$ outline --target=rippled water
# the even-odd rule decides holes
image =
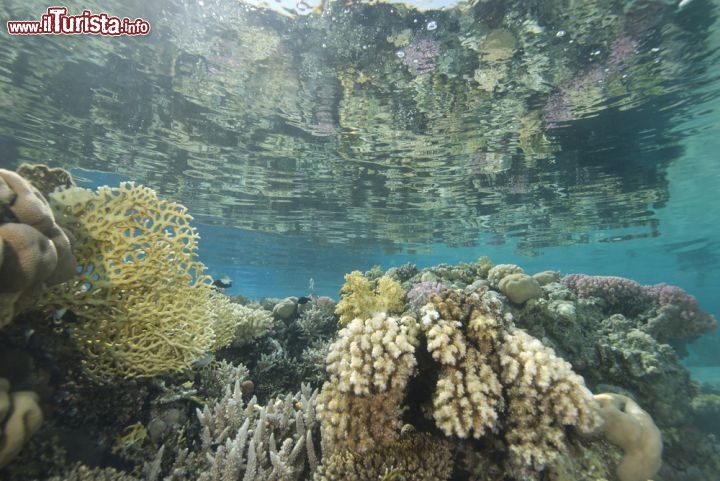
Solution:
[[[442,11],[417,11],[398,4],[304,4],[295,17],[249,7],[237,1],[66,2],[70,14],[86,10],[148,20],[153,28],[148,37],[52,36],[0,36],[0,142],[3,167],[29,161],[67,167],[91,183],[127,178],[149,185],[167,197],[187,205],[212,243],[206,262],[227,270],[235,263],[245,265],[236,274],[275,288],[285,284],[299,290],[315,274],[330,288],[357,257],[388,264],[432,254],[435,261],[496,251],[528,261],[543,254],[562,261],[561,246],[586,245],[598,252],[670,251],[667,257],[680,264],[697,254],[715,263],[720,249],[714,239],[692,217],[681,227],[676,213],[711,199],[712,191],[693,192],[694,183],[719,179],[702,141],[717,134],[718,59],[715,3],[695,0],[680,8],[676,1],[481,1]],[[4,20],[38,19],[48,6],[39,2],[5,2],[0,8]],[[263,258],[287,267],[271,274],[263,270]],[[597,270],[617,271],[624,263],[615,256],[613,265],[597,265]],[[242,228],[231,232],[218,226]]]

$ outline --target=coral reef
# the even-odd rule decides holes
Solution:
[[[713,315],[701,309],[695,297],[689,294],[679,287],[665,284],[658,284],[644,287],[645,292],[653,304],[654,310],[647,322],[646,331],[661,341],[680,340],[694,338],[713,330],[717,327],[717,321]]]
[[[425,304],[430,296],[438,293],[447,286],[439,282],[433,281],[421,281],[420,283],[414,284],[407,294],[407,301],[418,308]]]
[[[522,304],[531,299],[540,297],[541,293],[540,284],[536,278],[527,274],[518,266],[511,264],[500,264],[493,267],[488,271],[487,278],[490,285],[496,288],[505,295],[513,302],[517,304]]]
[[[92,468],[81,464],[77,464],[71,469],[61,475],[50,477],[45,481],[139,481],[139,479],[129,474],[117,470],[113,468]]]
[[[696,299],[677,286],[662,284],[644,286],[632,280],[615,276],[594,276],[582,274],[570,274],[563,277],[561,282],[580,298],[597,298],[606,304],[608,313],[618,313],[628,316],[640,316],[642,323],[637,327],[649,333],[662,342],[688,340],[717,328],[717,320],[710,314],[701,309]]]
[[[331,379],[324,384],[318,400],[318,416],[322,423],[323,441],[323,452],[331,452],[346,449],[363,452],[378,444],[385,445],[395,440],[400,427],[397,411],[409,379],[414,374],[415,362],[413,333],[406,324],[407,319],[400,320],[378,312],[373,318],[363,320],[356,318],[340,331],[339,338],[331,345],[326,364]]]
[[[649,299],[641,284],[633,280],[615,276],[593,276],[582,274],[568,274],[560,281],[580,298],[597,297],[607,303],[609,309],[622,314],[633,315],[644,310]]]
[[[234,302],[228,297],[218,292],[211,292],[206,308],[213,317],[214,321],[212,325],[214,336],[214,340],[209,349],[214,352],[231,345],[242,345],[266,334],[272,327],[274,322],[270,311],[257,307],[251,307]]]
[[[378,446],[389,446],[398,440],[403,422],[419,429],[426,424],[426,415],[413,419],[402,412],[421,413],[424,399],[407,395],[414,382],[428,383],[435,378],[431,409],[427,414],[444,434],[462,439],[489,437],[506,444],[505,469],[521,478],[530,479],[553,462],[565,448],[565,426],[574,426],[584,433],[594,430],[600,422],[591,393],[570,366],[537,340],[513,327],[511,320],[503,315],[499,298],[482,286],[477,292],[462,295],[448,289],[434,295],[421,310],[421,320],[407,314],[399,319],[380,314],[368,319],[356,318],[340,331],[328,357],[328,370],[331,375],[318,398],[318,413],[322,426],[324,456],[347,451],[363,453]],[[418,348],[424,346],[427,354]]]
[[[196,479],[203,481],[220,481],[232,479],[255,480],[297,480],[308,471],[313,472],[318,461],[313,438],[313,430],[316,424],[315,401],[317,394],[304,385],[297,394],[271,400],[266,406],[259,406],[255,397],[245,402],[242,394],[241,383],[238,378],[232,386],[228,386],[222,397],[196,411],[200,426],[200,445],[192,448],[184,447],[175,453],[169,454],[174,458],[165,481]],[[159,479],[161,462],[165,454],[164,445],[157,453],[155,462],[147,464],[145,468],[147,480],[152,481]]]
[[[312,480],[317,481],[357,481],[378,480],[411,481],[434,481],[448,479],[452,470],[452,459],[451,444],[447,441],[435,439],[426,434],[410,434],[385,446],[376,447],[361,454],[351,450],[338,452],[332,455],[319,466]]]
[[[518,266],[504,264],[494,267],[483,257],[475,263],[436,266],[419,271],[404,267],[403,285],[421,294],[409,296],[395,278],[397,270],[348,274],[339,304],[326,297],[297,298],[288,317],[274,323],[271,309],[279,299],[238,303],[210,289],[204,316],[213,333],[204,354],[181,371],[165,371],[106,382],[87,369],[77,369],[89,354],[70,342],[71,332],[87,320],[51,322],[38,310],[5,327],[2,341],[18,350],[24,345],[32,362],[22,371],[43,389],[50,414],[33,437],[21,436],[24,449],[2,471],[7,481],[69,479],[222,480],[430,480],[507,481],[617,479],[624,481],[716,478],[720,465],[715,459],[720,447],[697,423],[717,412],[714,394],[700,394],[679,362],[676,350],[642,329],[660,304],[694,306],[684,292],[653,286],[666,294],[650,299],[642,312],[608,313],[609,306],[622,307],[597,296],[580,297],[551,270],[528,276]],[[500,287],[505,278],[519,274],[533,279],[540,291],[522,303],[514,302]],[[33,348],[20,327],[23,323],[37,330],[31,338],[42,348]],[[143,247],[145,254],[128,258],[131,264],[154,255]],[[100,275],[91,288],[108,289]],[[80,433],[85,441],[67,444]],[[605,394],[594,396],[586,386]],[[98,459],[109,460],[101,470]]]
[[[531,299],[540,297],[542,292],[539,283],[532,277],[524,273],[515,273],[503,277],[498,284],[499,290],[509,298],[513,302],[517,304],[521,304]]]

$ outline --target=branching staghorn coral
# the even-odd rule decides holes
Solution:
[[[313,440],[313,432],[316,425],[315,407],[317,392],[304,385],[297,394],[274,399],[264,406],[257,405],[255,396],[246,403],[243,399],[240,379],[232,386],[228,386],[223,397],[196,411],[201,427],[199,448],[184,448],[179,451],[164,481],[182,481],[195,478],[200,481],[228,481],[232,480],[255,481],[284,481],[299,480],[303,474],[314,471],[319,461]],[[151,481],[159,479],[164,449],[160,448],[155,461],[146,465],[146,478]]]

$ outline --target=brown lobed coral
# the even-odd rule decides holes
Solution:
[[[75,259],[72,252],[70,241],[64,230],[56,223],[50,206],[39,190],[16,172],[0,168],[0,327],[8,324],[19,310],[29,305],[50,286],[64,281],[71,277],[75,269]]]

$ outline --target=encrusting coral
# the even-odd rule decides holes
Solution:
[[[40,192],[19,174],[0,168],[0,328],[9,323],[18,310],[28,306],[45,291],[47,287],[64,281],[74,274],[75,262],[68,237],[64,231],[56,222],[49,204]]]

